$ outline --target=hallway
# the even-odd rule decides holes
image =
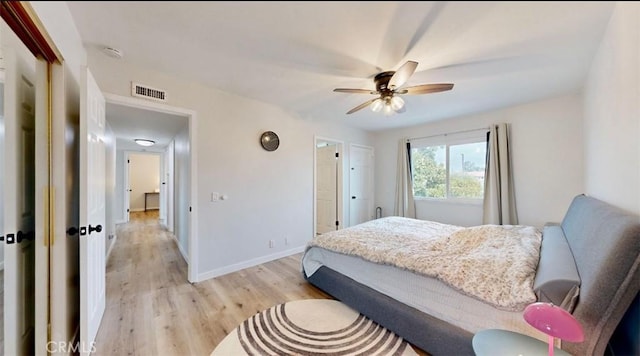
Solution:
[[[268,307],[291,300],[330,297],[304,281],[300,271],[300,254],[299,254],[191,285],[187,280],[187,266],[180,253],[172,236],[158,224],[158,211],[131,213],[131,222],[118,226],[116,244],[107,263],[106,284],[107,300],[105,314],[96,338],[96,355],[209,355],[216,345],[234,328],[251,315]]]

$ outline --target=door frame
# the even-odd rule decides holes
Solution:
[[[338,229],[344,228],[347,220],[343,207],[345,198],[344,191],[344,165],[346,161],[344,158],[344,141],[322,136],[314,135],[313,146],[313,150],[314,154],[313,159],[313,217],[312,236],[316,236],[317,230],[317,146],[318,142],[328,142],[336,144],[338,154],[337,167],[337,194],[338,198],[336,202],[337,204],[337,215],[340,219],[339,222]]]
[[[104,95],[107,103],[131,107],[146,110],[170,114],[187,117],[188,121],[189,141],[189,160],[190,164],[189,191],[190,209],[188,228],[189,226],[188,239],[188,259],[187,263],[188,267],[188,273],[187,278],[189,282],[194,283],[199,281],[198,274],[198,265],[197,216],[193,206],[197,203],[198,190],[197,181],[197,145],[196,141],[197,123],[197,113],[192,110],[149,101],[105,92]]]

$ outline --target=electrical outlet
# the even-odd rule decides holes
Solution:
[[[273,240],[269,240],[269,248],[273,248],[275,245],[275,241]]]

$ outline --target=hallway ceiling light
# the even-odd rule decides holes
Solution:
[[[102,50],[104,54],[110,57],[118,59],[122,59],[123,57],[123,52],[120,50],[116,48],[110,47],[104,47]]]
[[[155,141],[146,139],[135,139],[134,141],[139,145],[147,147],[149,146],[153,146],[155,143]]]

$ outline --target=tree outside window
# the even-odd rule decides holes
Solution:
[[[412,147],[411,152],[411,163],[413,183],[414,197],[419,198],[446,199],[470,199],[474,200],[483,198],[486,149],[486,143],[483,141],[467,143]]]

